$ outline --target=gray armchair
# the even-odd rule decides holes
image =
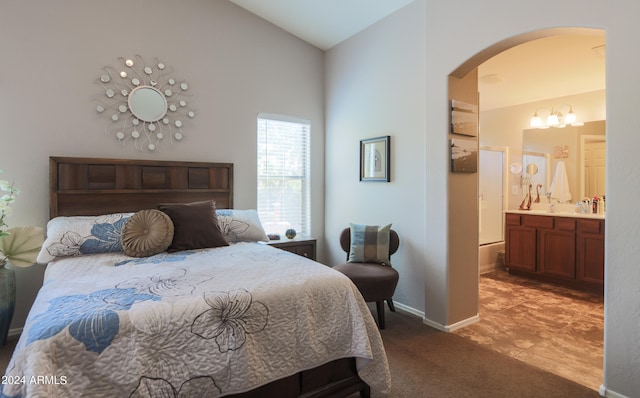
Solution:
[[[395,307],[392,300],[393,295],[399,279],[399,275],[397,271],[389,265],[374,263],[368,263],[348,262],[332,267],[336,270],[340,271],[352,280],[364,298],[366,302],[375,302],[377,307],[378,325],[380,329],[385,329],[385,315],[384,302],[386,301],[391,311],[395,313]],[[350,228],[345,228],[340,235],[340,241],[341,247],[347,254],[347,261],[349,258],[349,254],[351,246],[351,237]],[[397,233],[391,229],[389,239],[389,257],[397,251],[399,246],[399,238]]]

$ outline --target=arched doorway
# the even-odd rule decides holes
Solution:
[[[461,93],[477,90],[478,80],[482,79],[484,74],[477,71],[482,64],[493,57],[521,44],[529,43],[543,38],[572,35],[600,35],[604,44],[604,32],[600,30],[567,28],[568,29],[555,29],[536,32],[509,39],[492,46],[471,58],[450,75],[449,97],[453,98]],[[516,144],[512,142],[483,142],[483,134],[488,133],[482,129],[483,125],[481,121],[477,145],[502,146],[508,146],[512,157],[507,162],[522,160],[522,138],[513,140]],[[471,186],[474,178],[467,176],[460,176],[450,173],[449,177],[450,193],[454,196],[461,194],[468,195],[473,194]],[[522,126],[510,126],[512,131],[521,133],[523,129],[528,127],[528,120],[536,109],[531,109],[524,114],[524,116],[518,116],[527,123]],[[512,187],[519,185],[510,181],[508,190],[515,197],[521,198],[520,193]],[[483,111],[482,99],[486,97],[481,94],[477,103],[481,120]],[[467,260],[473,261],[473,248],[468,247]],[[456,217],[450,215],[450,221],[456,224]],[[552,94],[547,99],[552,99],[560,96]],[[602,108],[604,108],[604,93],[602,99]],[[461,226],[452,225],[451,228],[461,228]],[[510,198],[511,207],[515,199]],[[595,112],[583,112],[591,115]],[[457,206],[450,206],[457,211]],[[468,78],[471,74],[476,78]],[[519,175],[513,175],[514,180]],[[531,59],[538,59],[533,55]],[[561,105],[553,103],[549,105]],[[513,144],[516,148],[510,148]],[[459,218],[457,222],[462,224]],[[467,222],[467,228],[471,227]],[[508,121],[509,117],[503,119]],[[590,119],[583,119],[584,122]],[[538,101],[529,101],[533,103]]]

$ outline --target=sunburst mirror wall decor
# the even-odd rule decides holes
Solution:
[[[195,117],[195,112],[189,109],[190,104],[187,100],[191,98],[188,85],[184,79],[180,81],[175,77],[173,68],[168,67],[156,58],[152,64],[145,63],[141,56],[137,55],[132,59],[119,58],[120,65],[116,67],[108,66],[103,69],[98,80],[104,91],[96,108],[98,113],[107,115],[112,122],[105,128],[105,134],[115,137],[122,146],[126,146],[128,142],[132,142],[135,148],[140,151],[156,152],[164,145],[184,140],[183,128],[186,121]]]

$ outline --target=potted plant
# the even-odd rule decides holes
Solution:
[[[15,307],[15,273],[11,266],[26,267],[34,264],[38,253],[43,242],[43,229],[36,227],[19,227],[7,229],[5,218],[10,210],[10,206],[15,200],[15,196],[20,192],[13,185],[4,180],[0,180],[0,348],[5,344]]]

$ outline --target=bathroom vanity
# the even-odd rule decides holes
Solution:
[[[514,210],[505,212],[505,264],[510,273],[524,275],[551,282],[561,283],[574,288],[602,294],[604,283],[604,242],[605,216],[597,214],[553,213],[545,211]]]

